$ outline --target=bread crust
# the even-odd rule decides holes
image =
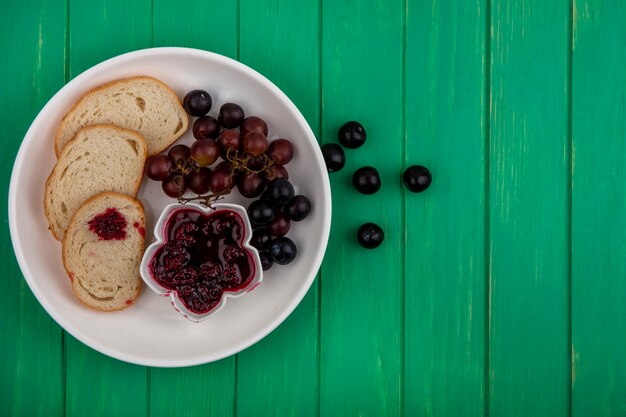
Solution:
[[[77,227],[76,223],[79,213],[89,204],[96,200],[109,196],[125,199],[132,204],[136,205],[141,211],[143,218],[143,227],[145,227],[145,212],[144,207],[141,201],[123,194],[112,192],[103,192],[92,197],[87,200],[77,209],[72,218],[62,242],[62,260],[64,268],[71,282],[71,287],[74,297],[80,301],[84,305],[94,310],[101,311],[118,311],[130,307],[138,298],[143,288],[143,282],[138,269],[137,274],[138,281],[137,290],[129,300],[133,301],[129,304],[124,303],[123,305],[111,308],[100,308],[94,305],[90,305],[86,301],[82,299],[77,291],[77,285],[80,285],[77,278],[72,278],[70,269],[68,265],[66,250],[66,241],[70,235],[70,231]],[[143,254],[145,250],[145,238],[141,238],[141,253]]]
[[[135,137],[139,141],[144,144],[143,150],[144,158],[144,166],[141,173],[135,182],[133,196],[136,197],[143,178],[143,174],[147,157],[147,144],[142,135],[135,131],[108,124],[98,124],[84,127],[79,130],[63,149],[68,149],[76,143],[77,136],[84,131],[103,128],[109,128]],[[56,232],[52,224],[50,210],[46,197],[51,186],[51,182],[59,164],[59,159],[46,180],[44,191],[44,211],[48,224],[48,228],[56,240],[60,241],[61,239]]]
[[[54,144],[54,151],[57,159],[67,144],[61,149],[59,149],[59,145],[60,135],[66,123],[67,117],[77,109],[84,100],[93,94],[119,84],[122,84],[138,80],[149,80],[159,84],[175,99],[174,101],[179,105],[179,109],[184,116],[183,118],[183,127],[179,136],[175,135],[169,143],[151,155],[157,154],[166,149],[183,135],[187,131],[189,123],[189,119],[185,111],[179,98],[176,94],[169,86],[159,79],[149,76],[138,76],[125,78],[112,81],[106,83],[95,87],[89,90],[79,98],[62,118],[60,123],[55,133]]]

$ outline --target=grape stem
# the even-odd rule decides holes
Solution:
[[[224,194],[209,194],[205,195],[199,195],[192,197],[183,197],[181,194],[178,198],[178,202],[182,205],[184,205],[189,202],[197,201],[201,204],[205,205],[207,207],[212,208],[212,204],[224,198]]]

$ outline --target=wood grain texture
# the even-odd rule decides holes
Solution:
[[[490,317],[490,353],[489,384],[490,416],[568,416],[570,375],[568,328],[569,272],[568,208],[569,204],[568,73],[568,53],[569,3],[564,0],[547,2],[536,0],[495,0],[491,6],[491,70],[490,113],[491,117],[490,160],[490,245],[489,249],[491,302]]]
[[[127,364],[100,354],[66,334],[66,416],[100,416],[113,415],[148,416],[147,398],[148,388],[147,368]],[[129,2],[122,0],[110,0],[94,3],[87,0],[72,0],[70,4],[69,17],[69,78],[73,78],[81,72],[102,61],[125,52],[150,46],[151,42],[151,21],[145,18],[146,10],[151,10],[151,4],[149,0]]]
[[[318,280],[316,280],[306,297],[294,312],[282,325],[266,338],[238,355],[237,396],[237,416],[316,416],[318,408],[318,324]],[[314,133],[318,135],[320,118],[319,27],[319,5],[317,0],[311,0],[295,2],[287,0],[241,0],[240,5],[240,60],[266,76],[287,94],[305,116]],[[258,22],[271,22],[259,30]],[[287,165],[287,169],[297,169],[296,166]],[[289,268],[277,266],[273,268]]]
[[[196,48],[202,49],[236,58],[238,49],[238,30],[237,1],[197,0],[182,0],[174,2],[167,0],[153,0],[153,46],[174,46]]]
[[[572,222],[572,340],[573,370],[572,415],[576,417],[592,416],[605,417],[626,415],[626,315],[625,311],[626,289],[626,196],[624,190],[626,175],[626,29],[626,3],[619,1],[576,0],[574,4],[572,75],[572,131],[573,151]]]
[[[452,5],[434,1],[408,2],[406,26],[406,150],[405,167],[416,164],[428,166],[433,173],[433,184],[424,193],[416,194],[405,191],[406,205],[405,229],[406,243],[405,284],[405,416],[480,416],[485,414],[486,323],[487,319],[485,268],[485,170],[487,121],[484,115],[486,101],[487,53],[486,49],[487,9],[485,0],[456,2]]]
[[[236,398],[236,356],[231,357],[206,365],[180,369],[154,368],[150,370],[150,415],[154,417],[189,416],[235,416]],[[204,1],[188,0],[178,3],[162,0],[154,0],[153,21],[154,46],[171,46],[194,47],[219,53],[236,59],[238,55],[238,47],[237,2]]]
[[[333,215],[330,239],[322,268],[321,291],[320,416],[395,416],[401,414],[403,330],[402,311],[404,236],[402,221],[402,195],[399,177],[403,159],[402,103],[402,44],[403,2],[399,0],[385,1],[365,0],[338,2],[324,1],[322,8],[322,142],[336,142],[338,127],[350,120],[359,120],[367,130],[368,140],[360,149],[346,150],[346,167],[341,171],[330,175],[333,198]],[[382,188],[374,195],[360,195],[350,183],[354,170],[366,165],[375,166],[380,173]],[[386,236],[384,243],[375,250],[366,250],[358,245],[355,233],[364,222],[375,222],[383,228]]]
[[[6,116],[0,124],[0,141],[3,150],[0,154],[0,228],[0,278],[3,290],[3,299],[0,305],[0,345],[2,352],[0,368],[0,416],[63,416],[64,372],[62,354],[62,331],[37,302],[24,280],[12,251],[9,235],[7,205],[10,174],[18,148],[31,122],[49,98],[63,85],[64,74],[65,20],[65,1],[36,0],[29,3],[29,8],[20,3],[0,2],[0,49],[4,52],[0,62],[0,109]],[[37,400],[33,402],[33,393],[37,394]]]

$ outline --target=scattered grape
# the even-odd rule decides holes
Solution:
[[[375,168],[370,166],[366,166],[359,169],[354,173],[352,181],[355,188],[360,192],[367,195],[372,194],[376,192],[380,189],[381,185],[380,178],[378,172]]]
[[[322,146],[322,152],[328,172],[335,172],[340,170],[344,167],[345,163],[345,154],[343,150],[339,145],[333,143],[329,143]]]
[[[224,103],[220,109],[218,119],[221,125],[226,128],[231,129],[239,126],[244,119],[245,115],[243,109],[238,105],[234,103]]]
[[[344,147],[352,149],[358,148],[364,144],[366,140],[366,132],[362,125],[358,122],[354,121],[350,121],[341,126],[338,132],[338,137],[339,141]]]
[[[407,168],[404,173],[403,177],[403,181],[406,187],[411,191],[417,193],[421,192],[427,189],[430,185],[432,181],[432,176],[430,172],[426,167],[419,165],[414,165]]]
[[[381,227],[374,223],[365,223],[358,229],[357,234],[357,239],[360,244],[364,247],[368,249],[372,249],[377,247],[381,245],[384,239],[384,233]]]
[[[193,125],[193,135],[195,139],[200,140],[212,139],[216,139],[220,131],[220,127],[218,121],[214,117],[208,116],[205,116],[197,118]]]
[[[211,108],[212,104],[212,99],[209,93],[203,90],[196,89],[191,91],[186,94],[183,100],[183,106],[187,112],[189,114],[193,116],[202,116],[209,112]]]

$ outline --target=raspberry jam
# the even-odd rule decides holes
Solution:
[[[194,209],[185,208],[173,212],[164,226],[165,243],[157,250],[150,263],[150,271],[156,282],[167,289],[176,291],[181,301],[190,311],[200,314],[208,312],[218,304],[225,291],[236,291],[246,286],[253,278],[256,271],[251,253],[242,247],[245,229],[243,221],[239,214],[229,210],[221,210],[207,214]]]
[[[115,208],[107,208],[104,212],[97,215],[88,222],[89,228],[90,230],[99,236],[100,240],[124,240],[126,237],[126,232],[127,222],[124,216]]]

